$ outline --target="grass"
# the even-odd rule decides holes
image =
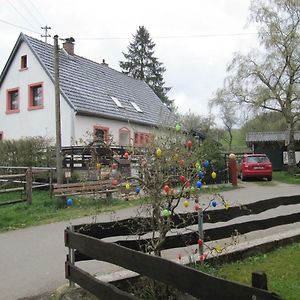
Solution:
[[[299,184],[300,186],[300,176],[296,177],[298,176],[290,175],[288,172],[284,171],[274,171],[273,174],[273,180],[285,183],[292,184]]]
[[[59,198],[50,198],[47,191],[34,191],[33,196],[32,205],[29,205],[25,202],[12,205],[0,206],[0,232],[12,230],[37,225],[71,219],[98,214],[102,212],[118,210],[119,209],[137,205],[141,203],[141,199],[127,201],[114,199],[107,204],[104,199],[99,199],[76,197],[72,197],[73,201],[73,205],[67,208],[65,206]],[[20,199],[20,193],[10,193],[8,194],[0,194],[0,202],[5,202],[3,201]]]
[[[300,278],[300,243],[295,243],[293,244],[279,248],[271,252],[255,256],[239,261],[225,264],[218,266],[212,266],[205,264],[199,267],[201,270],[215,276],[230,280],[249,285],[251,285],[251,273],[257,271],[263,271],[267,274],[268,282],[268,289],[272,292],[279,294],[285,300],[300,300],[300,286],[299,282]]]
[[[107,203],[104,199],[95,199],[92,197],[72,197],[74,204],[66,209],[65,204],[58,198],[53,197],[51,200],[47,191],[34,191],[33,194],[32,205],[28,205],[27,202],[10,205],[0,206],[0,232],[12,230],[43,224],[78,218],[86,216],[95,215],[100,213],[118,210],[124,208],[140,205],[143,201],[143,199],[139,198],[128,201],[115,199]],[[209,186],[201,190],[202,193],[215,193],[227,191],[236,188],[229,185],[217,185],[213,186]],[[0,202],[5,202],[9,200],[16,200],[21,198],[20,193],[12,193],[0,194]]]

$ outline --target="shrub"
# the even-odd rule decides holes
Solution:
[[[18,140],[5,140],[0,143],[0,165],[7,166],[23,166],[28,167],[37,166],[54,166],[55,164],[53,157],[54,152],[52,151],[51,142],[50,138],[38,137],[31,137],[27,138],[23,138]]]

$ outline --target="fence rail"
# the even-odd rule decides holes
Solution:
[[[65,246],[74,249],[73,263],[84,260],[94,259],[111,263],[151,278],[173,286],[182,291],[205,300],[226,299],[280,299],[280,297],[267,291],[260,290],[247,286],[216,278],[198,271],[170,261],[144,253],[151,239],[143,238],[143,235],[152,230],[150,218],[140,218],[127,219],[116,222],[109,222],[77,225],[65,231]],[[286,206],[300,203],[300,195],[291,196],[268,199],[227,209],[204,211],[204,223],[226,222],[241,216],[254,215],[283,205]],[[240,234],[291,223],[300,222],[300,213],[296,212],[286,215],[282,215],[232,224],[204,230],[204,241],[213,241],[229,237],[236,232]],[[183,233],[167,236],[165,241],[162,245],[162,250],[173,248],[184,247],[197,244],[200,233],[187,231]],[[185,213],[173,217],[170,221],[172,229],[178,229],[196,225],[198,221],[198,213]],[[93,285],[99,285],[99,293],[83,284],[82,286],[98,296],[104,296],[100,294],[104,288],[109,290],[107,299],[121,299],[116,296],[114,286],[103,286],[103,282],[94,281]],[[72,275],[74,264],[67,262],[67,278],[80,284],[79,279]],[[103,242],[102,238],[112,237],[115,242]],[[268,250],[276,245],[276,243],[266,245]],[[80,273],[86,280],[90,280],[85,275]],[[293,240],[287,238],[286,243]],[[81,272],[77,268],[75,272]]]
[[[82,253],[95,259],[111,263],[146,276],[174,287],[195,297],[203,299],[215,300],[220,299],[226,300],[255,299],[273,300],[281,298],[266,291],[218,278],[168,260],[136,251],[113,243],[108,243],[95,238],[71,231],[68,228],[65,232],[66,239],[65,246],[76,249]],[[68,261],[66,267],[67,278],[79,284],[78,276],[72,275],[73,268],[69,268],[70,264]],[[91,289],[86,285],[87,289],[92,292],[98,297],[103,297],[102,290],[104,283],[98,280],[99,290]],[[118,299],[114,289],[106,286],[109,297],[103,299]],[[136,298],[127,298],[131,300]]]

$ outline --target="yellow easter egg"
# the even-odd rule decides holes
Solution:
[[[160,148],[157,148],[156,152],[156,156],[159,157],[160,157],[162,152]]]
[[[216,171],[215,173],[214,170],[211,174],[211,176],[214,180],[217,176]]]
[[[186,199],[183,204],[185,208],[186,206],[186,209],[189,205],[189,203]]]
[[[125,187],[128,191],[130,188],[130,184],[128,183],[126,183]]]

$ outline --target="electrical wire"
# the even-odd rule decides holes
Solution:
[[[28,2],[29,2],[31,6],[41,18],[44,23],[44,24],[48,24],[47,20],[45,18],[41,13],[40,11],[31,0],[28,0]]]
[[[257,33],[255,32],[251,32],[247,33],[227,33],[221,34],[223,33],[210,34],[190,35],[170,36],[154,36],[151,38],[160,39],[185,39],[196,38],[225,37],[243,36],[252,35],[257,35]],[[128,37],[78,37],[80,38],[76,38],[76,40],[126,40],[131,39]]]
[[[41,27],[41,23],[42,24],[37,18],[30,10],[27,5],[24,4],[23,0],[19,0],[19,2],[21,5],[27,12],[35,22],[38,26],[39,27]]]
[[[26,21],[28,25],[34,28],[35,27],[32,23],[31,24],[28,20],[17,8],[10,0],[7,0],[7,1],[11,6],[19,15],[20,16]]]
[[[0,19],[0,23],[1,22],[5,24],[9,24],[7,25],[13,26],[18,28],[23,29],[30,32],[35,33],[40,35],[40,32],[35,31],[31,29],[21,26],[20,26],[16,24],[11,23],[7,21]]]

